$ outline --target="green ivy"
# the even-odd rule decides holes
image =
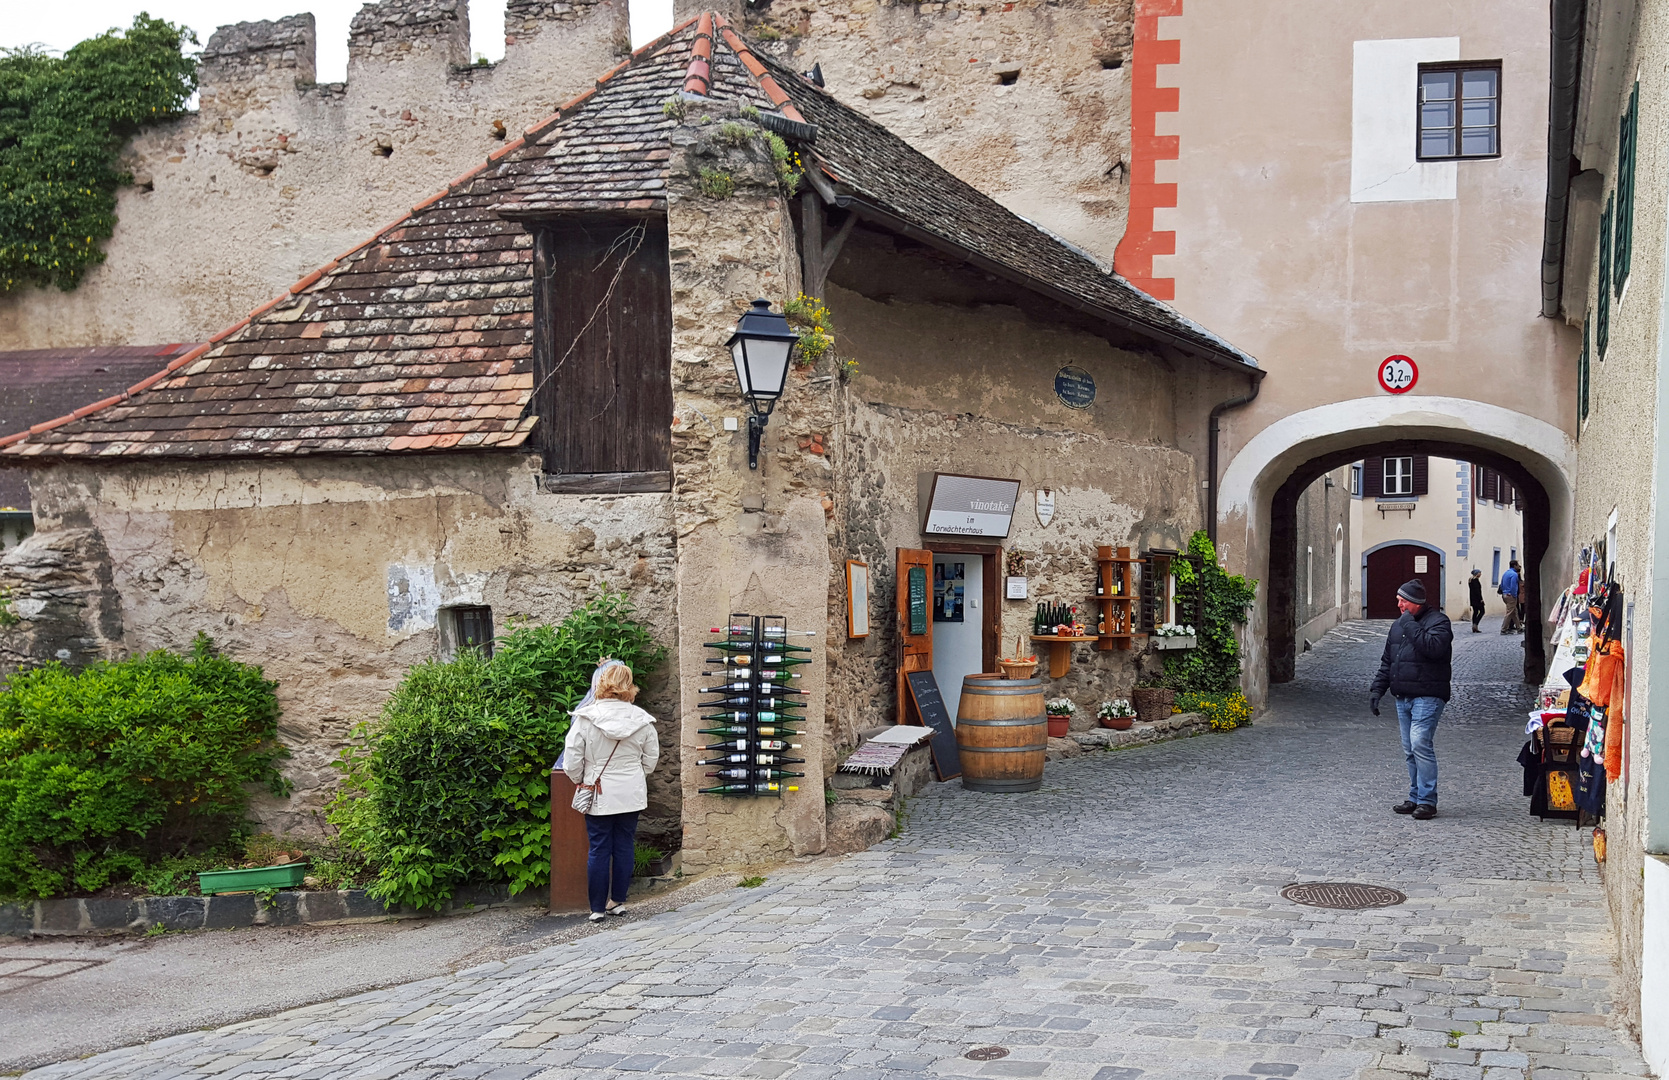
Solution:
[[[336,764],[344,773],[344,788],[328,813],[347,847],[367,859],[378,873],[371,894],[390,903],[438,909],[466,882],[507,882],[513,894],[549,883],[549,768],[563,746],[571,710],[587,692],[597,662],[607,656],[625,661],[641,681],[666,655],[636,619],[628,597],[606,590],[555,627],[524,625],[504,636],[490,660],[469,649],[452,661],[424,663],[412,668],[386,704],[380,723],[361,725]]]
[[[31,48],[0,51],[0,294],[27,285],[74,289],[87,269],[105,259],[102,245],[115,230],[116,189],[132,181],[117,165],[122,146],[145,126],[179,116],[197,85],[196,62],[181,51],[185,43],[197,43],[190,30],[140,13],[125,33],[114,29],[76,45],[59,58]]]
[[[1198,645],[1192,650],[1167,653],[1163,661],[1164,683],[1177,691],[1214,694],[1239,690],[1241,674],[1240,650],[1235,628],[1246,621],[1247,611],[1256,594],[1256,581],[1228,573],[1219,566],[1214,546],[1204,531],[1196,531],[1189,541],[1189,553],[1201,562],[1198,571],[1184,558],[1173,562],[1180,583],[1196,585],[1202,599],[1203,617],[1197,629]]]

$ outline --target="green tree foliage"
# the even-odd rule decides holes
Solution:
[[[102,245],[115,229],[116,188],[132,181],[116,164],[122,145],[146,125],[179,116],[197,84],[195,61],[182,54],[183,43],[197,41],[190,31],[141,13],[125,33],[113,30],[72,47],[60,59],[31,48],[0,51],[0,294],[27,285],[74,288],[87,268],[104,260]]]
[[[410,671],[385,706],[380,722],[362,726],[338,763],[345,776],[343,791],[329,812],[345,843],[372,863],[379,875],[371,893],[387,902],[439,909],[465,882],[504,882],[515,893],[549,883],[549,768],[562,749],[571,710],[585,694],[598,661],[608,656],[626,662],[640,681],[665,658],[622,594],[604,591],[555,627],[527,625],[515,628],[499,642],[491,660],[467,649],[452,661],[420,664]]]
[[[55,663],[12,676],[0,692],[0,896],[47,896],[75,890],[94,891],[140,872],[151,862],[221,846],[244,826],[250,784],[264,782],[279,794],[285,786],[275,764],[285,753],[275,740],[278,709],[274,683],[264,679],[261,668],[220,657],[207,636],[199,634],[189,657],[160,651],[75,672]]]
[[[1198,646],[1190,651],[1167,653],[1163,662],[1165,684],[1180,691],[1210,694],[1228,693],[1239,689],[1241,672],[1240,652],[1235,627],[1245,622],[1248,608],[1256,596],[1256,581],[1237,575],[1230,575],[1219,566],[1214,546],[1203,531],[1196,531],[1190,539],[1189,554],[1200,558],[1201,566],[1197,571],[1187,559],[1175,562],[1179,581],[1190,586],[1196,584],[1202,596],[1204,612],[1202,624],[1197,627]]]

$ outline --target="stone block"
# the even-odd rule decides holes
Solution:
[[[83,929],[81,903],[80,899],[37,900],[37,932],[44,934],[70,934],[79,932]]]
[[[862,773],[840,772],[836,771],[829,778],[829,786],[836,791],[848,791],[874,787],[882,780],[880,776]]]
[[[878,806],[853,802],[839,802],[828,808],[826,855],[837,855],[861,851],[886,838],[894,826],[895,819],[892,813]]]
[[[223,894],[207,898],[203,929],[222,929],[251,926],[256,922],[257,898],[252,894]]]
[[[923,791],[934,778],[931,761],[931,751],[929,745],[925,743],[907,751],[891,774],[891,782],[895,792],[906,798],[913,797]]]
[[[891,803],[893,793],[891,788],[873,787],[867,787],[839,791],[839,801],[876,805],[887,805]]]
[[[448,910],[471,910],[506,903],[511,899],[506,885],[465,885],[455,891]]]
[[[28,937],[32,933],[35,913],[35,903],[18,903],[0,904],[0,937]]]
[[[143,900],[141,921],[147,926],[160,925],[166,930],[177,931],[201,929],[205,922],[208,898],[187,896],[165,896],[161,897],[148,897]]]
[[[365,889],[350,889],[342,892],[348,918],[370,918],[387,916],[390,912],[389,907],[381,901],[371,897]]]
[[[87,930],[112,932],[126,930],[140,921],[140,905],[137,901],[122,899],[88,898],[81,901],[85,915],[82,927]]]
[[[345,892],[332,890],[306,891],[301,894],[301,905],[304,918],[309,922],[329,922],[349,918]]]
[[[272,897],[271,902],[265,905],[265,924],[273,926],[288,926],[301,925],[306,921],[302,912],[300,895],[293,891],[281,891]]]

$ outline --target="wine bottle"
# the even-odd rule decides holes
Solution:
[[[760,739],[752,746],[747,739],[737,739],[709,745],[703,748],[708,752],[721,752],[776,751],[790,749],[801,749],[803,744],[786,742],[776,739]]]
[[[799,679],[804,677],[799,673],[769,668],[761,668],[759,674],[762,681],[779,682],[785,682],[791,679]],[[746,667],[730,667],[726,671],[713,673],[727,678],[748,679],[752,677],[754,668]]]
[[[722,735],[745,735],[750,734],[750,729],[744,725],[732,725],[716,728],[698,729],[700,734]],[[796,736],[801,733],[779,725],[759,726],[753,733],[764,736]]]
[[[721,765],[741,765],[752,764],[762,766],[773,766],[798,763],[804,763],[805,759],[793,758],[775,754],[761,754],[751,755],[744,753],[733,753],[720,757],[698,762],[698,766]]]
[[[729,795],[772,794],[784,791],[799,791],[798,786],[791,785],[785,786],[773,783],[755,784],[742,783],[722,785],[698,790],[702,793],[720,794]]]
[[[1106,595],[1106,588],[1104,576],[1098,565],[1094,592],[1097,597]]]
[[[702,721],[713,722],[745,722],[756,717],[753,712],[741,710],[716,713],[701,717]],[[804,718],[790,716],[782,713],[767,711],[759,711],[756,718],[760,722],[769,722],[773,720],[786,721],[796,721]]]
[[[761,780],[765,781],[799,777],[804,777],[803,773],[790,772],[772,769],[729,768],[720,770],[707,772],[706,775],[710,777],[734,780]]]

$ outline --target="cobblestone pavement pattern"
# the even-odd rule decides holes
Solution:
[[[505,962],[39,1069],[29,1077],[547,1078],[660,1075],[782,1078],[1039,1077],[1081,1080],[1520,1078],[1571,1080],[1647,1074],[1634,1042],[1612,1022],[1613,938],[1591,853],[1573,826],[1529,818],[1515,762],[1529,690],[1514,681],[1520,639],[1496,634],[1457,637],[1457,699],[1439,731],[1440,817],[1423,823],[1389,813],[1407,787],[1393,718],[1368,715],[1366,690],[1386,624],[1347,623],[1299,659],[1299,681],[1275,690],[1269,711],[1253,728],[1050,764],[1043,790],[1028,795],[980,795],[947,783],[914,800],[903,835],[862,854],[779,868],[766,881]],[[1303,907],[1280,898],[1279,889],[1296,880],[1353,880],[1389,885],[1408,893],[1406,904],[1358,913]],[[968,1060],[966,1051],[992,1045],[1010,1052],[995,1061]]]

